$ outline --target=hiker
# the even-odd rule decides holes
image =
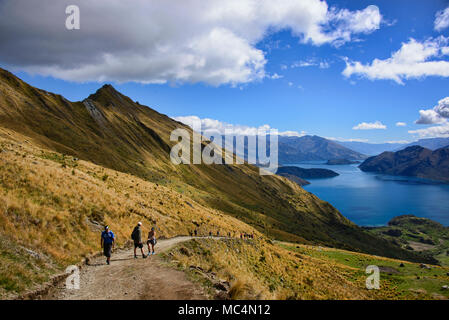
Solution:
[[[209,231],[209,237],[212,237],[212,231]]]
[[[148,239],[147,243],[148,247],[148,255],[154,255],[155,253],[154,247],[156,244],[157,243],[156,236],[155,228],[153,227],[152,226],[151,230],[148,235]],[[150,248],[150,247],[150,243],[152,248],[152,254]]]
[[[220,234],[218,230],[217,232],[217,236],[218,238]]]
[[[144,258],[148,257],[144,254],[143,250],[142,235],[141,227],[142,225],[141,221],[140,223],[139,221],[137,225],[134,229],[132,233],[131,237],[134,242],[134,258],[137,259],[137,254],[136,252],[137,248],[140,248],[142,255],[143,259]]]
[[[103,252],[107,259],[106,262],[109,266],[112,250],[115,244],[115,237],[112,231],[110,231],[108,226],[107,225],[104,228],[104,230],[101,234],[101,248],[103,248]]]
[[[197,237],[197,229],[195,229],[194,232],[195,237]]]

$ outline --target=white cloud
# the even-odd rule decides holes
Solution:
[[[420,117],[415,123],[418,124],[438,124],[445,123],[449,117],[449,96],[438,101],[438,103],[433,109],[421,110],[419,111]]]
[[[444,10],[438,11],[436,14],[434,24],[434,28],[436,31],[440,31],[448,27],[449,27],[449,7],[448,7]]]
[[[396,82],[402,85],[404,79],[420,78],[430,76],[434,76],[449,77],[449,61],[444,60],[442,56],[447,55],[449,51],[446,46],[449,39],[442,36],[435,38],[431,38],[423,42],[420,42],[412,38],[407,42],[402,44],[401,48],[397,51],[393,53],[391,57],[385,60],[375,59],[370,63],[366,64],[356,61],[351,61],[346,58],[346,67],[343,72],[344,76],[349,77],[353,75],[359,75],[367,78],[371,80],[388,79]]]
[[[446,97],[440,100],[439,100],[437,105],[433,109],[421,110],[419,112],[421,117],[414,123],[419,124],[439,124],[439,125],[426,128],[425,129],[411,130],[408,131],[410,134],[418,136],[420,138],[447,137],[449,137],[449,97]]]
[[[387,141],[384,143],[393,144],[407,144],[411,142],[407,140],[390,140],[392,141]]]
[[[396,125],[398,127],[404,127],[408,125],[404,122],[397,122]]]
[[[417,136],[420,138],[426,138],[445,137],[449,137],[449,123],[445,123],[439,126],[434,126],[423,129],[413,130],[408,131],[409,133]]]
[[[208,118],[204,118],[202,119],[196,116],[179,116],[177,117],[173,117],[174,120],[181,122],[191,127],[193,127],[194,120],[201,123],[201,128],[202,132],[217,132],[224,137],[225,133],[225,129],[227,134],[236,135],[249,136],[253,136],[259,134],[260,130],[265,130],[267,134],[271,128],[268,124],[258,127],[252,127],[244,125],[239,125],[231,124],[217,120]],[[298,137],[303,136],[307,133],[304,131],[299,132],[295,131],[285,131],[277,133],[281,136],[296,136]]]
[[[330,67],[330,66],[329,62],[325,61],[317,61],[317,59],[313,58],[311,59],[295,61],[290,67],[293,68],[312,67],[318,67],[321,69],[326,69]]]
[[[131,6],[126,0],[72,0],[70,4],[80,6],[81,29],[68,31],[64,26],[66,1],[42,0],[38,1],[20,0],[2,0],[0,14],[0,61],[9,68],[72,81],[106,81],[152,83],[193,83],[202,82],[214,85],[228,84],[235,85],[260,80],[267,76],[265,70],[266,60],[265,53],[255,46],[268,34],[282,30],[289,31],[302,42],[314,45],[330,44],[337,46],[353,40],[354,35],[367,34],[379,29],[383,17],[376,6],[369,6],[362,10],[352,11],[331,7],[323,0],[206,0],[163,1],[159,0],[134,0]]]
[[[285,76],[281,75],[280,75],[276,73],[273,74],[269,77],[274,80],[283,78]]]
[[[367,139],[349,138],[349,139],[338,137],[340,138],[330,137],[325,137],[326,139],[334,141],[345,142],[369,142],[369,140]]]
[[[363,122],[357,125],[352,128],[354,130],[367,130],[382,129],[386,129],[387,127],[379,121],[378,121],[371,123]]]

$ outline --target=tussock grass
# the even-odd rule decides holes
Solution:
[[[330,261],[319,259],[305,255],[299,255],[283,248],[267,243],[265,239],[253,240],[227,239],[218,241],[210,239],[195,239],[182,244],[163,255],[179,268],[188,271],[193,278],[207,278],[209,274],[216,274],[216,277],[231,282],[231,287],[229,293],[231,299],[368,299],[373,297],[360,283],[355,283],[348,280],[354,274],[354,270],[339,265]],[[186,250],[192,253],[189,257],[182,252]],[[197,266],[205,271],[199,275]]]
[[[143,180],[134,176],[108,169],[68,156],[36,148],[23,137],[13,132],[0,129],[0,143],[2,150],[0,154],[0,235],[8,245],[2,247],[0,275],[0,292],[20,292],[36,283],[43,282],[45,278],[28,276],[25,270],[22,276],[16,276],[13,270],[29,269],[21,257],[28,256],[13,249],[21,246],[47,256],[52,266],[49,270],[60,269],[66,265],[78,262],[82,257],[100,250],[100,232],[106,223],[117,236],[118,245],[122,245],[129,240],[133,228],[138,221],[143,221],[144,236],[153,225],[157,228],[160,237],[170,237],[178,235],[188,235],[196,229],[203,235],[218,231],[222,234],[241,232],[257,233],[253,228],[236,219],[216,210],[206,208],[188,197],[169,188]]]

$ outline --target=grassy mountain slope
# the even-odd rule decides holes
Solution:
[[[418,256],[401,249],[366,232],[349,221],[328,203],[305,191],[295,183],[279,176],[260,176],[258,167],[250,165],[173,165],[169,159],[169,151],[174,142],[169,141],[171,131],[176,128],[183,128],[192,132],[189,128],[147,107],[142,106],[116,91],[112,86],[105,86],[82,102],[71,102],[60,96],[30,86],[5,70],[0,70],[0,126],[24,135],[33,144],[68,155],[90,161],[98,165],[130,174],[163,186],[189,197],[203,206],[213,208],[235,217],[271,237],[288,241],[311,242],[371,253],[415,260],[422,259]]]
[[[441,288],[449,282],[448,267],[434,266],[423,268],[418,264],[332,248],[284,243],[272,243],[261,240],[246,240],[228,239],[224,241],[217,241],[205,239],[196,239],[181,244],[164,255],[170,264],[186,272],[192,279],[202,284],[214,294],[216,290],[216,279],[229,283],[228,298],[233,299],[395,299],[449,299],[449,291]],[[370,265],[378,266],[380,271],[380,290],[366,290],[366,267]]]
[[[403,215],[394,218],[389,221],[387,226],[381,227],[369,228],[370,231],[409,250],[415,251],[419,251],[434,257],[436,259],[443,265],[449,266],[449,228],[427,218],[422,218],[411,215]]]
[[[131,175],[109,169],[51,151],[34,147],[27,138],[14,132],[0,128],[0,296],[22,292],[26,289],[45,281],[53,274],[67,265],[79,262],[81,258],[100,250],[99,234],[105,224],[110,225],[111,229],[117,236],[118,245],[122,245],[129,240],[132,229],[138,221],[143,221],[144,236],[151,226],[156,226],[160,237],[169,237],[180,235],[187,235],[195,229],[202,235],[207,235],[209,231],[254,233],[259,234],[252,227],[222,212],[205,207],[190,198],[164,186],[158,185]]]

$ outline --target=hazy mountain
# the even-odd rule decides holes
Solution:
[[[282,164],[286,164],[297,163],[301,161],[324,161],[332,159],[340,159],[357,160],[366,159],[365,155],[347,148],[333,141],[318,136],[314,136],[306,135],[308,136],[296,137],[287,137],[279,136],[279,162]]]
[[[384,143],[378,144],[361,142],[353,141],[334,141],[337,143],[345,147],[360,153],[367,155],[377,155],[383,152],[388,151],[395,151],[406,146],[406,144],[394,143]]]
[[[358,142],[352,141],[348,142],[336,141],[335,142],[343,146],[360,153],[371,156],[380,154],[387,151],[397,151],[402,150],[410,146],[418,145],[431,150],[435,150],[449,145],[449,138],[430,138],[426,139],[421,139],[417,141],[410,143],[379,143],[381,144]]]
[[[417,141],[407,144],[398,149],[394,150],[395,151],[396,151],[412,146],[418,145],[424,148],[431,149],[429,150],[434,150],[448,146],[449,146],[449,138],[428,138],[426,139],[421,139]]]
[[[410,176],[449,182],[449,147],[441,148],[434,151],[418,146],[411,146],[396,152],[385,152],[377,156],[371,157],[367,159],[360,165],[360,169],[364,171],[375,172],[393,175]]]
[[[169,188],[181,194],[185,193],[195,201],[206,207],[219,210],[253,226],[263,232],[269,227],[271,237],[291,241],[306,241],[387,256],[416,260],[421,259],[366,232],[341,215],[332,205],[307,192],[295,183],[277,175],[261,176],[257,167],[250,165],[175,165],[170,161],[169,152],[175,142],[170,141],[170,133],[177,128],[182,128],[192,133],[190,128],[150,108],[134,102],[107,84],[83,101],[72,102],[59,95],[32,87],[5,70],[0,69],[0,127],[28,137],[23,143],[27,143],[92,162],[98,165],[127,173]],[[296,139],[285,139],[284,143],[291,148],[318,154],[323,158],[361,158],[360,154],[351,151],[323,138],[315,137],[304,137]],[[171,202],[161,202],[160,205],[172,206]],[[291,153],[292,159],[299,152]],[[24,220],[16,220],[22,223],[29,223]]]

